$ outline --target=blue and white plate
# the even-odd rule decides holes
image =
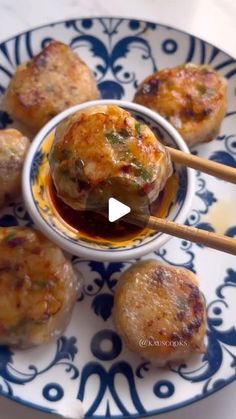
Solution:
[[[159,369],[129,352],[114,329],[111,317],[114,290],[120,273],[132,263],[103,263],[73,258],[73,262],[83,273],[86,279],[82,295],[76,306],[72,320],[64,336],[48,346],[24,351],[14,351],[5,346],[0,349],[0,388],[3,395],[35,408],[67,416],[78,417],[81,399],[87,417],[100,418],[142,417],[172,410],[208,396],[234,380],[236,375],[236,266],[235,257],[193,244],[184,240],[172,239],[167,245],[149,256],[177,266],[183,266],[197,273],[207,300],[208,313],[207,352],[204,356],[191,359],[188,363],[168,369]],[[229,95],[228,112],[224,120],[220,135],[211,143],[194,147],[194,153],[236,167],[236,62],[226,54],[210,44],[185,33],[158,24],[135,20],[112,18],[96,18],[92,19],[79,19],[55,23],[26,32],[0,44],[0,95],[3,95],[17,65],[33,57],[53,38],[67,43],[78,52],[93,70],[103,97],[131,100],[139,82],[147,75],[158,69],[190,61],[200,64],[210,64],[227,78],[229,85]],[[232,185],[200,173],[196,173],[197,185],[192,209],[186,222],[191,225],[211,231],[216,231],[232,237],[236,236],[236,187]],[[16,202],[0,212],[0,226],[21,225],[31,225],[31,221],[21,202]],[[13,120],[4,112],[0,112],[0,129],[11,125]]]

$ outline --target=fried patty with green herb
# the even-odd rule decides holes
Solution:
[[[70,319],[72,309],[77,299],[80,290],[81,276],[74,271],[70,261],[66,258],[61,250],[47,239],[39,232],[27,227],[12,227],[8,228],[2,227],[0,231],[0,345],[11,345],[21,348],[25,348],[49,342],[60,335],[64,330]]]
[[[98,99],[100,95],[92,72],[86,64],[70,47],[70,46],[58,41],[51,41],[45,48],[30,61],[22,64],[16,68],[16,71],[11,80],[5,95],[5,104],[8,111],[13,118],[19,121],[33,133],[37,132],[41,127],[53,117],[62,111],[74,105],[91,100]]]
[[[187,63],[176,67],[163,69],[149,76],[140,84],[134,98],[134,102],[141,104],[159,113],[163,116],[178,130],[189,146],[191,146],[197,143],[210,141],[218,135],[221,123],[225,115],[227,107],[227,80],[222,76],[209,65],[195,65],[191,63]]]
[[[143,196],[147,196],[150,203],[156,199],[163,188],[168,178],[172,173],[172,166],[169,153],[147,125],[137,120],[128,112],[118,106],[110,105],[98,105],[77,113],[60,124],[56,130],[55,139],[49,157],[51,172],[59,197],[67,204],[76,210],[93,210],[110,196],[116,196],[119,192],[119,199],[125,201],[134,209],[139,210]],[[88,196],[94,194],[92,199],[88,200]]]
[[[199,282],[197,276],[190,271],[184,268],[169,266],[156,260],[144,260],[133,265],[123,272],[118,282],[115,294],[113,312],[113,320],[118,331],[122,336],[129,349],[150,360],[157,365],[162,366],[172,361],[184,361],[194,354],[200,354],[206,351],[204,340],[206,332],[206,306],[204,297],[199,288]]]

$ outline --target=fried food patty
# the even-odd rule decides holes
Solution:
[[[119,191],[119,199],[129,204],[133,208],[139,210],[143,195],[148,196],[149,202],[153,202],[163,188],[168,178],[172,173],[172,166],[169,154],[165,147],[158,140],[148,126],[135,120],[130,113],[117,106],[111,105],[101,105],[92,107],[77,113],[60,124],[56,130],[55,139],[49,157],[51,172],[59,197],[67,204],[73,208],[79,210],[87,209],[93,210]],[[93,193],[93,199],[88,202],[88,198]]]
[[[38,231],[25,227],[0,228],[0,345],[12,345],[17,347],[24,348],[46,343],[57,337],[63,332],[71,317],[71,312],[79,293],[81,278],[73,269],[70,261],[66,259],[61,250],[47,239]]]
[[[206,331],[206,310],[204,298],[198,287],[198,279],[193,273],[183,268],[177,268],[163,264],[154,260],[145,260],[134,265],[123,273],[120,277],[115,295],[113,313],[114,323],[129,349],[161,366],[171,361],[177,361],[184,360],[193,354],[205,352],[204,338]]]
[[[146,78],[140,85],[134,97],[134,102],[141,104],[159,113],[169,121],[180,133],[188,145],[191,146],[197,143],[210,141],[216,137],[219,132],[221,123],[225,115],[227,106],[227,86],[226,79],[216,72],[212,67],[205,65],[196,65],[190,63],[171,68],[166,68],[155,73]]]
[[[94,77],[90,69],[70,47],[62,42],[53,41],[30,61],[17,67],[16,71],[10,83],[5,96],[5,104],[7,109],[11,116],[25,125],[31,132],[35,133],[47,122],[53,117],[65,109],[77,104],[87,101],[99,98],[99,94]]]
[[[21,188],[21,174],[24,161],[30,142],[29,142],[28,138],[15,129],[6,129],[4,130],[0,130],[0,198],[0,208],[14,199],[19,195]]]

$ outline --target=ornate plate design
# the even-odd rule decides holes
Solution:
[[[14,351],[7,347],[0,347],[0,382],[2,394],[20,402],[47,412],[52,412],[77,418],[81,399],[87,417],[100,418],[144,417],[172,410],[203,398],[220,389],[235,379],[236,353],[236,275],[235,258],[179,239],[172,239],[168,244],[147,257],[154,257],[177,266],[184,266],[199,275],[208,306],[207,352],[202,358],[197,357],[185,364],[166,369],[158,369],[130,353],[124,346],[121,339],[114,330],[111,317],[114,290],[120,274],[133,261],[108,264],[72,258],[74,265],[80,269],[86,278],[85,286],[65,335],[50,345],[25,351]],[[115,18],[75,19],[73,20],[51,24],[19,35],[0,45],[0,94],[3,95],[16,66],[34,56],[52,39],[59,39],[71,45],[93,69],[103,98],[119,98],[131,100],[138,83],[147,75],[157,69],[190,61],[210,64],[228,78],[229,88],[228,112],[223,123],[220,135],[211,143],[194,147],[193,153],[236,167],[236,113],[235,100],[236,78],[236,61],[212,45],[185,33],[158,24],[141,21]],[[208,230],[221,232],[232,237],[236,236],[236,191],[235,186],[196,172],[197,187],[192,208],[186,223]],[[17,225],[32,225],[31,221],[21,202],[16,202],[0,211],[0,226]],[[0,129],[11,125],[13,120],[2,110],[0,116]]]

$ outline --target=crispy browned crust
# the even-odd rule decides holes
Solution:
[[[5,101],[6,107],[12,117],[18,120],[34,133],[53,117],[70,106],[99,98],[99,92],[96,86],[96,82],[90,69],[70,47],[61,42],[53,41],[29,62],[18,67],[10,83],[5,96]]]
[[[75,114],[57,127],[55,139],[49,158],[50,165],[54,181],[59,195],[67,204],[76,209],[88,209],[87,198],[96,187],[101,189],[103,193],[112,195],[113,180],[116,182],[114,187],[120,191],[124,189],[124,194],[134,198],[130,205],[134,208],[139,205],[139,198],[146,194],[151,202],[156,199],[159,193],[163,188],[168,178],[172,173],[172,166],[168,152],[146,125],[139,123],[126,111],[117,106],[109,105],[103,105],[90,108],[85,111]],[[93,199],[94,205],[100,204]],[[98,200],[102,200],[101,193]]]
[[[24,161],[28,148],[30,143],[28,138],[15,129],[6,129],[4,130],[0,130],[0,208],[11,201],[18,197],[20,193],[21,189],[21,174]]]
[[[80,279],[75,273],[69,260],[66,259],[61,250],[44,237],[40,232],[26,227],[0,228],[0,345],[8,344],[23,348],[45,343],[59,336],[64,330],[69,321],[72,309],[77,298],[80,287]]]
[[[185,269],[168,266],[154,260],[146,260],[136,264],[124,272],[119,280],[114,300],[113,319],[118,331],[123,337],[129,349],[153,361],[159,365],[163,365],[170,361],[176,361],[187,358],[193,353],[201,353],[205,351],[204,338],[206,331],[206,310],[204,298],[198,287],[198,280],[193,273]]]
[[[187,144],[191,146],[197,143],[211,141],[218,133],[227,108],[227,83],[225,78],[215,71],[212,67],[204,65],[197,66],[190,63],[173,68],[169,68],[161,70],[149,76],[140,84],[134,98],[135,102],[143,105],[159,113],[172,123],[184,138]]]

